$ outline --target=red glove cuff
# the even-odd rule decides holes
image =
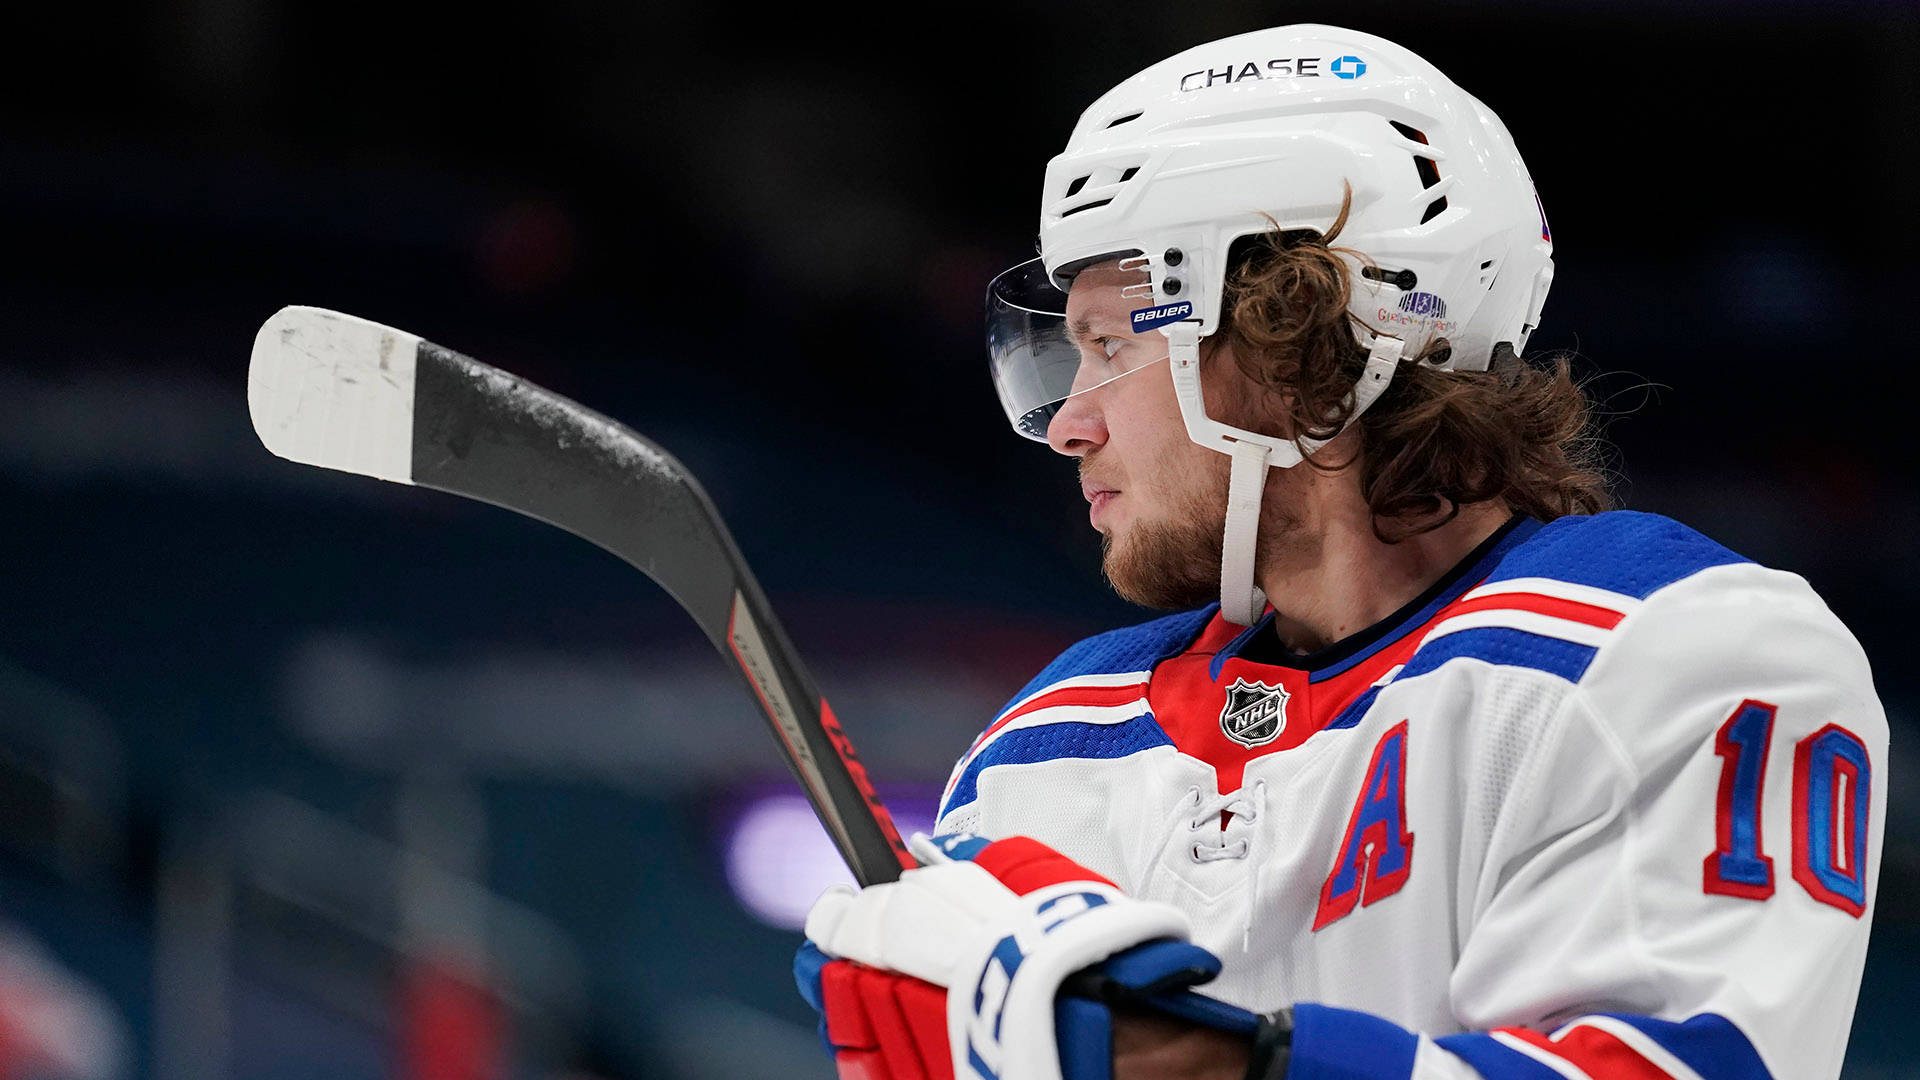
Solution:
[[[823,968],[821,984],[828,1040],[834,1048],[837,1071],[842,1080],[954,1080],[947,1037],[946,990],[923,980],[870,968],[848,961],[832,961]]]
[[[1036,840],[1021,835],[989,843],[971,856],[971,861],[989,871],[1013,892],[1024,895],[1054,884],[1071,881],[1090,881],[1118,888],[1114,883]]]

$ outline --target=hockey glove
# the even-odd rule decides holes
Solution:
[[[844,1077],[874,1080],[1111,1080],[1113,1005],[1150,1009],[1251,1037],[1259,1020],[1254,1014],[1190,991],[1219,973],[1219,959],[1189,942],[1187,917],[1169,905],[1131,900],[1110,882],[1028,837],[994,842],[962,833],[938,838],[914,837],[910,845],[922,864],[890,885],[829,890],[813,907],[796,970],[803,994],[823,1014],[823,1032]]]

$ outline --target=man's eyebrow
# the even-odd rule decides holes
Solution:
[[[1068,335],[1071,341],[1082,342],[1091,339],[1094,335],[1093,320],[1085,313],[1070,320],[1067,327]]]

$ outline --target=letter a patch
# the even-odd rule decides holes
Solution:
[[[1337,859],[1323,887],[1313,928],[1315,932],[1349,914],[1358,906],[1368,906],[1400,890],[1409,875],[1414,836],[1407,828],[1405,806],[1405,781],[1408,722],[1403,720],[1383,736],[1374,750],[1349,820]]]

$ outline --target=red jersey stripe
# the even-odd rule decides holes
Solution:
[[[1612,1034],[1596,1027],[1580,1023],[1555,1039],[1523,1028],[1499,1029],[1504,1033],[1520,1039],[1570,1063],[1597,1080],[1674,1080],[1671,1074],[1657,1066]]]
[[[1534,593],[1499,593],[1455,603],[1437,613],[1436,622],[1455,616],[1483,610],[1511,610],[1531,612],[1581,623],[1603,629],[1613,629],[1624,617],[1623,613],[1596,605]]]
[[[1047,708],[1064,705],[1095,707],[1106,707],[1124,705],[1141,699],[1147,683],[1147,677],[1142,676],[1137,682],[1118,686],[1067,686],[1044,693],[1016,707],[991,724],[974,742],[977,747],[1016,718]]]

